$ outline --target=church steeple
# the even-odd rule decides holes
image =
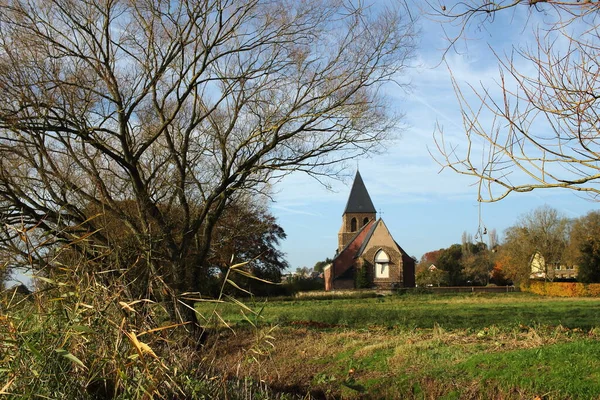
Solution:
[[[346,206],[342,218],[342,225],[338,234],[338,252],[341,252],[346,245],[350,242],[360,229],[370,221],[376,219],[376,211],[365,185],[359,172],[357,170],[354,180]]]
[[[372,202],[368,192],[360,174],[358,170],[357,170],[351,190],[345,209],[344,214],[349,213],[376,213],[376,210]]]

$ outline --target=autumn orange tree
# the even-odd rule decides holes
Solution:
[[[200,295],[217,224],[232,200],[250,193],[267,193],[273,181],[295,170],[318,176],[339,173],[340,162],[378,149],[394,130],[399,117],[391,112],[381,86],[394,80],[405,69],[414,49],[412,23],[397,9],[364,7],[361,2],[325,0],[289,1],[238,0],[174,1],[150,0],[2,0],[0,10],[0,195],[1,241],[3,248],[25,255],[24,264],[46,269],[54,247],[64,242],[91,259],[98,248],[117,250],[122,243],[103,228],[103,214],[118,222],[110,226],[129,235],[138,252],[137,266],[148,270],[148,290],[158,284],[173,304],[172,318],[197,322],[193,304]],[[24,231],[37,244],[28,248],[43,249],[32,257],[20,240]]]

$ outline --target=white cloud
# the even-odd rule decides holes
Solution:
[[[386,92],[397,111],[405,113],[407,126],[398,139],[387,144],[387,153],[359,161],[360,170],[376,208],[383,210],[386,223],[409,253],[418,256],[426,251],[441,248],[460,241],[460,235],[465,229],[473,234],[481,222],[474,178],[466,177],[441,168],[432,158],[428,150],[436,151],[433,135],[437,121],[444,126],[445,139],[457,146],[460,152],[465,149],[465,130],[461,113],[446,65],[439,65],[443,40],[440,28],[432,21],[423,21],[421,47],[407,78],[413,84],[408,92],[393,85],[386,87]],[[289,235],[282,249],[289,253],[292,266],[311,265],[331,254],[336,245],[341,214],[349,193],[355,166],[348,165],[348,179],[344,182],[330,181],[333,190],[328,190],[312,178],[302,174],[291,174],[275,187],[277,201],[272,208],[275,214],[285,221],[284,227]],[[493,97],[500,96],[498,65],[491,49],[501,56],[512,51],[512,45],[532,43],[533,36],[529,30],[522,29],[526,22],[533,26],[541,20],[541,16],[533,14],[527,22],[527,12],[521,7],[514,15],[504,15],[489,26],[489,31],[471,31],[474,35],[483,40],[471,42],[461,48],[462,53],[448,52],[447,63],[469,103],[476,107],[480,102],[467,85],[487,89]],[[541,204],[548,203],[572,216],[579,215],[594,206],[566,191],[544,191],[531,194],[513,195],[499,203],[481,205],[483,221],[489,229],[496,228],[499,233],[516,221],[518,216]],[[521,73],[535,73],[535,67],[518,59],[516,67]],[[481,123],[485,128],[492,125],[492,114],[481,115]]]

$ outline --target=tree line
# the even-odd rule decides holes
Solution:
[[[594,211],[575,219],[570,219],[552,207],[543,206],[521,216],[515,224],[505,230],[503,241],[498,242],[496,231],[492,229],[488,235],[489,244],[482,242],[473,243],[470,235],[464,232],[462,244],[455,244],[447,248],[428,252],[423,255],[417,267],[416,279],[419,286],[441,286],[486,285],[490,283],[500,285],[513,284],[518,285],[525,284],[530,279],[556,280],[561,278],[556,271],[563,269],[576,271],[576,280],[583,283],[600,283],[600,211]]]
[[[418,286],[452,286],[475,285],[487,285],[490,281],[494,263],[495,256],[485,243],[481,242],[475,243],[467,240],[460,244],[454,244],[447,248],[431,251],[424,254],[418,264],[416,270],[416,282]]]
[[[505,273],[517,282],[525,281],[531,273],[531,259],[537,254],[542,261],[540,265],[543,278],[550,281],[555,279],[554,272],[557,267],[577,269],[577,281],[585,283],[593,283],[600,282],[600,212],[592,211],[580,218],[570,219],[555,209],[545,206],[537,209],[521,217],[517,223],[506,230],[504,243],[499,254],[499,261],[504,267]]]

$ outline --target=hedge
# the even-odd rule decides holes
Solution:
[[[600,284],[587,284],[571,282],[549,282],[531,281],[528,286],[523,286],[520,290],[546,296],[567,297],[600,297]]]

